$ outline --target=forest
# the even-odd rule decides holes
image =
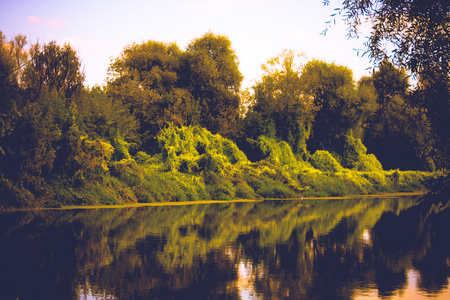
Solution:
[[[439,84],[426,74],[418,74],[413,85],[409,74],[385,58],[370,76],[361,77],[356,83],[350,68],[316,59],[302,63],[295,51],[285,50],[262,66],[263,75],[250,90],[240,88],[243,77],[239,70],[239,61],[228,37],[210,32],[192,40],[185,50],[173,43],[169,44],[151,40],[126,46],[120,56],[112,60],[105,86],[85,87],[82,63],[69,43],[62,46],[54,42],[27,46],[26,37],[21,34],[9,39],[0,32],[0,209],[55,207],[75,205],[120,204],[182,201],[304,197],[309,196],[339,196],[428,190],[427,182],[446,177],[448,164],[447,145],[442,143],[427,100]]]

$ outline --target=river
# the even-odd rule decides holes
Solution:
[[[267,201],[256,203],[226,203],[171,206],[29,211],[0,214],[0,299],[266,299],[450,299],[450,248],[449,244],[450,210],[434,206],[416,197],[364,198],[332,200],[311,200]]]

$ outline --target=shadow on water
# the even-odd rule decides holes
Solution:
[[[450,222],[449,205],[422,201],[417,196],[392,199],[356,199],[313,201],[271,201],[260,203],[236,203],[167,207],[150,207],[111,209],[25,212],[0,214],[0,299],[261,299],[354,299],[375,291],[377,297],[388,299],[394,295],[406,293],[410,274],[417,274],[416,294],[439,296],[449,292],[450,258],[449,234]]]

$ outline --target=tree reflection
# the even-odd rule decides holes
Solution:
[[[256,299],[287,298],[316,299],[353,299],[358,293],[376,288],[380,297],[388,297],[407,288],[407,274],[414,268],[418,273],[418,284],[423,291],[434,295],[448,288],[450,249],[448,245],[449,209],[428,215],[429,207],[413,198],[396,199],[361,199],[330,201],[294,201],[205,205],[69,211],[50,211],[38,213],[17,213],[0,215],[0,292],[5,299],[74,299],[87,292],[124,299],[175,299],[188,297],[202,299],[240,299],[251,296]]]

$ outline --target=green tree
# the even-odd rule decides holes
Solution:
[[[7,41],[5,36],[3,34],[0,30],[0,81],[1,85],[0,88],[5,88],[5,84],[17,84],[18,79],[18,75],[20,71],[27,61],[28,55],[24,48],[26,44],[26,37],[22,35],[18,35],[14,37],[14,39]]]
[[[170,93],[179,83],[179,72],[182,52],[175,43],[167,44],[154,41],[148,41],[141,44],[132,44],[124,49],[120,57],[115,60],[111,65],[110,70],[112,77],[111,84],[119,84],[130,80],[139,83],[140,87],[153,90],[160,95]],[[133,99],[138,101],[140,99]]]
[[[356,132],[361,132],[361,126],[364,122],[364,118],[373,113],[378,108],[374,104],[374,95],[369,95],[362,97],[362,91],[366,92],[370,92],[370,88],[365,88],[361,84],[358,90],[354,83],[352,71],[346,67],[318,60],[312,60],[305,65],[303,72],[300,78],[306,94],[313,97],[314,104],[318,109],[313,126],[311,139],[309,145],[312,150],[331,150],[339,153],[341,149],[339,141],[344,137],[348,130],[352,129]]]
[[[423,1],[419,0],[344,0],[340,12],[348,26],[350,36],[357,36],[361,25],[367,22],[372,22],[372,31],[367,40],[367,49],[372,58],[379,62],[388,57],[398,66],[405,67],[415,73],[420,73],[431,68],[438,69],[439,73],[449,75],[450,47],[450,3],[446,0]],[[328,0],[323,3],[329,4]]]
[[[45,88],[49,90],[55,89],[57,93],[64,96],[68,99],[80,91],[83,87],[84,75],[81,69],[81,64],[77,54],[70,45],[66,44],[61,48],[56,42],[52,41],[42,47],[38,44],[33,45],[30,50],[30,60],[24,70],[22,78],[23,84],[30,94],[31,98],[38,99],[40,94]]]
[[[420,128],[427,131],[433,142],[425,141],[426,147],[425,155],[432,153],[434,162],[437,168],[450,168],[450,136],[448,128],[450,128],[450,80],[445,80],[440,72],[431,69],[419,74],[418,79],[418,87],[412,92],[411,99],[411,103],[421,112],[422,118],[426,120],[427,127]]]
[[[46,184],[46,181],[49,177],[53,169],[57,148],[57,143],[61,135],[61,129],[55,121],[55,102],[65,101],[54,92],[43,90],[38,101],[32,102],[28,102],[20,111],[20,115],[15,120],[13,129],[6,135],[0,139],[0,143],[2,150],[0,162],[1,177],[0,192],[10,198],[11,201],[18,201],[12,205],[33,206],[39,206],[52,196],[51,191]]]
[[[425,1],[419,0],[375,0],[371,1],[361,0],[344,0],[340,11],[349,27],[349,36],[357,35],[361,25],[368,22],[374,25],[366,43],[367,51],[376,62],[380,62],[388,57],[397,66],[406,68],[426,81],[428,84],[418,86],[415,92],[417,99],[421,99],[421,107],[426,110],[427,117],[432,126],[439,148],[441,159],[440,167],[449,168],[450,164],[450,135],[448,129],[450,125],[449,117],[450,111],[450,2],[446,0]],[[330,4],[327,0],[324,4]]]
[[[153,41],[149,41],[144,43],[131,45],[124,49],[123,54],[110,65],[110,78],[107,88],[107,94],[114,99],[123,102],[131,111],[139,122],[142,145],[146,150],[152,152],[157,148],[156,136],[159,131],[171,122],[177,125],[190,125],[197,122],[199,108],[198,103],[186,88],[187,83],[183,78],[182,65],[185,57],[176,44],[166,44]]]
[[[241,82],[243,78],[238,68],[238,59],[234,51],[231,47],[231,42],[226,36],[216,35],[210,32],[194,40],[188,46],[186,52],[187,65],[186,76],[190,91],[194,98],[200,100],[201,110],[200,125],[215,133],[219,133],[228,137],[235,135],[237,122],[239,115],[239,107],[240,103],[239,92]]]
[[[83,90],[80,96],[72,101],[76,106],[77,115],[80,120],[79,122],[80,130],[95,138],[103,138],[112,142],[117,134],[130,140],[136,142],[138,138],[136,133],[138,128],[137,122],[134,116],[129,110],[127,106],[121,101],[112,97],[108,97],[106,91],[105,87],[96,86],[88,90]]]
[[[367,128],[367,122],[378,112],[380,108],[377,101],[378,97],[376,89],[374,85],[371,77],[367,76],[362,76],[357,84],[357,90],[358,98],[359,102],[357,107],[357,115],[356,124],[352,130],[352,135],[356,137],[361,139],[365,136]]]
[[[18,80],[22,69],[26,62],[28,57],[27,52],[23,49],[26,44],[26,38],[22,35],[18,35],[13,39],[7,42],[6,38],[0,30],[0,137],[1,137],[8,133],[12,128],[14,119],[18,114],[18,110],[22,104],[22,99]],[[1,144],[0,146],[0,153],[1,151]]]
[[[305,95],[303,86],[300,80],[301,65],[296,62],[296,57],[293,51],[285,50],[281,55],[268,61],[263,67],[264,74],[261,80],[253,87],[254,91],[254,102],[247,114],[245,120],[245,137],[255,139],[260,135],[264,134],[273,138],[277,137],[287,142],[292,148],[294,153],[298,154],[305,159],[307,155],[306,142],[309,137],[310,126],[314,118],[315,112],[317,108],[313,102],[313,98]]]
[[[386,168],[393,169],[433,169],[429,146],[434,142],[430,138],[430,127],[423,110],[415,107],[411,102],[408,74],[402,69],[398,69],[388,61],[386,60],[380,63],[378,70],[375,71],[369,80],[372,82],[378,96],[377,101],[380,108],[368,121],[366,125],[366,132],[364,141],[370,152],[373,152],[380,160]]]

